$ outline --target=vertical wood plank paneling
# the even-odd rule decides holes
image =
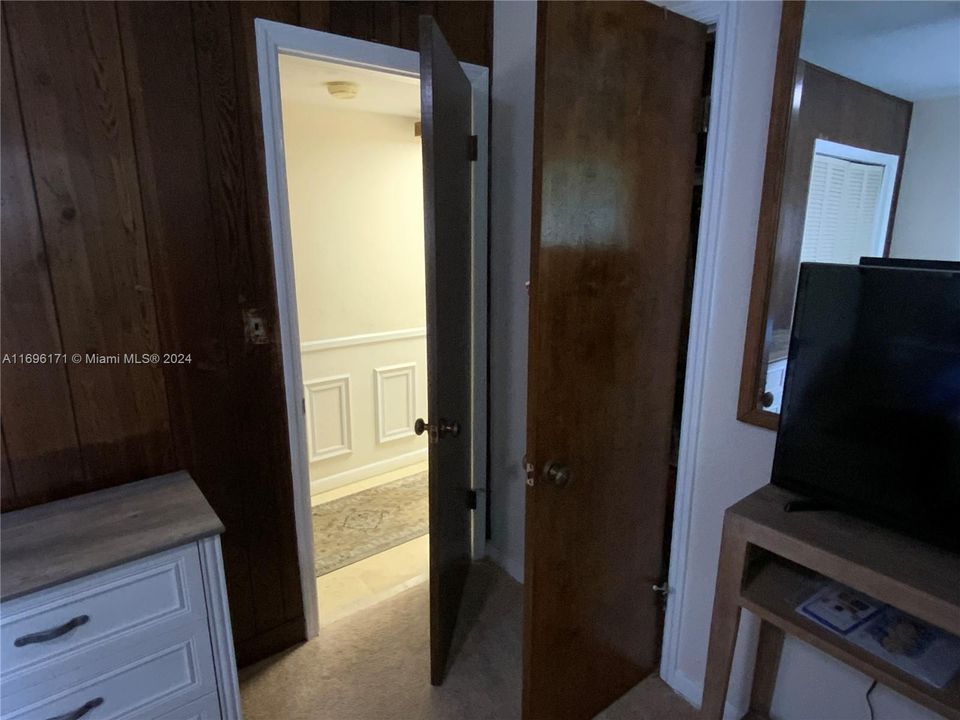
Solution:
[[[16,491],[9,463],[5,434],[0,426],[0,508],[4,511],[15,508],[16,495]]]
[[[336,34],[366,40],[372,40],[374,35],[374,15],[376,2],[369,0],[332,0],[330,12],[330,31]]]
[[[392,46],[399,46],[400,40],[400,15],[398,2],[376,2],[374,6],[372,41]]]
[[[214,229],[208,184],[205,140],[194,48],[194,31],[191,7],[188,3],[122,3],[118,9],[133,119],[148,241],[153,269],[160,335],[164,346],[192,355],[192,363],[165,367],[173,435],[180,467],[188,469],[227,528],[222,540],[225,569],[231,601],[234,636],[241,641],[256,633],[243,509],[243,473],[237,443],[238,424],[229,347],[243,337],[238,315],[223,298],[220,257],[227,255],[227,237]]]
[[[492,52],[492,3],[486,0],[439,1],[419,0],[401,0],[395,3],[399,36],[394,44],[400,47],[416,51],[418,47],[418,19],[421,14],[433,16],[458,59],[465,62],[489,66]]]
[[[443,0],[436,3],[434,17],[457,58],[462,61],[482,65],[489,65],[490,41],[488,33],[492,3],[475,0],[464,0],[455,2]]]
[[[423,14],[434,15],[435,2],[424,0],[401,0],[397,3],[399,19],[399,46],[405,49],[417,51],[419,46],[419,16]]]
[[[330,0],[300,0],[299,5],[299,16],[300,25],[307,28],[323,31],[329,31],[330,27]]]
[[[3,256],[0,265],[0,306],[2,310],[0,347],[3,353],[62,353],[62,348],[41,233],[27,149],[22,128],[19,103],[4,19],[1,82],[5,91],[0,107],[0,164],[3,170],[0,185],[0,234],[3,244]],[[3,484],[3,505],[6,509],[40,502],[82,491],[84,478],[65,364],[4,364],[0,368],[0,382],[3,388],[3,408],[5,457],[3,465],[9,477]],[[17,470],[16,493],[11,472]]]
[[[244,152],[238,113],[239,102],[233,37],[230,31],[230,9],[226,4],[196,3],[194,12],[201,105],[207,160],[207,180],[210,188],[215,232],[224,245],[222,283],[225,300],[224,310],[229,323],[236,324],[238,332],[231,334],[228,347],[234,370],[234,394],[238,418],[264,417],[260,398],[268,394],[262,377],[256,375],[269,360],[269,345],[246,346],[241,323],[244,310],[266,305],[265,290],[253,278],[259,243],[269,248],[269,234],[252,235],[247,219],[249,214],[244,173]],[[282,588],[282,567],[279,526],[286,519],[277,500],[277,488],[263,474],[257,457],[259,428],[242,422],[237,429],[238,459],[244,464],[238,481],[242,491],[246,519],[247,549],[251,562],[251,582],[256,586]],[[282,624],[286,618],[283,591],[256,594],[253,606],[256,628],[265,630]],[[262,435],[268,441],[273,432],[268,428]],[[265,267],[273,267],[267,254]],[[251,384],[245,381],[246,377],[257,378]]]
[[[254,24],[256,17],[297,24],[300,10],[295,2],[255,2],[230,4],[239,147],[224,147],[224,152],[233,153],[242,161],[242,186],[246,210],[242,234],[232,258],[227,261],[230,274],[236,281],[236,301],[243,311],[256,310],[267,329],[268,342],[261,344],[244,343],[235,375],[240,417],[244,418],[238,440],[246,453],[244,459],[248,476],[248,544],[254,585],[272,588],[272,594],[258,593],[255,607],[258,628],[271,626],[281,615],[289,625],[262,642],[273,643],[276,649],[290,644],[292,632],[302,633],[303,610],[298,565],[282,363],[277,324],[277,309],[267,197]],[[259,655],[270,646],[248,647],[241,643],[237,653],[242,657]]]
[[[112,3],[15,3],[7,7],[12,51],[64,351],[68,353],[159,353],[152,283],[145,241],[115,10]],[[102,486],[134,480],[175,469],[162,371],[158,366],[125,364],[99,365],[85,362],[68,366],[75,417],[89,486]]]

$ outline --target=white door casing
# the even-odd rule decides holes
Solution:
[[[419,77],[419,55],[415,52],[261,19],[255,20],[259,79],[272,242],[278,300],[279,328],[283,362],[299,564],[307,637],[315,637],[319,630],[318,606],[314,570],[307,429],[303,409],[304,403],[291,232],[284,155],[280,95],[279,54],[288,54],[410,77]],[[478,493],[478,503],[473,519],[473,558],[485,556],[486,489],[487,281],[487,210],[489,69],[464,62],[461,65],[473,89],[473,134],[478,137],[477,161],[473,164],[472,262],[473,276],[470,283],[472,306],[472,486]]]

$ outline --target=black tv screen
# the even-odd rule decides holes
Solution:
[[[806,263],[801,268],[771,482],[833,507],[854,514],[960,553],[960,263],[952,270]]]

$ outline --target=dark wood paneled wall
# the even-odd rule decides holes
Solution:
[[[17,2],[2,5],[2,227],[0,231],[1,353],[190,353],[190,364],[6,363],[0,366],[2,431],[0,438],[0,500],[4,512],[185,467],[190,471],[226,525],[223,547],[238,659],[242,665],[296,642],[305,634],[298,570],[275,287],[264,175],[253,20],[257,16],[416,50],[417,15],[434,14],[461,60],[489,65],[491,7],[481,2],[220,2],[80,3]],[[266,343],[246,338],[244,317],[259,317],[267,329]]]

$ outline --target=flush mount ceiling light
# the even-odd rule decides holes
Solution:
[[[347,81],[334,81],[326,83],[326,87],[330,95],[339,100],[347,100],[355,98],[359,89],[358,83]]]

